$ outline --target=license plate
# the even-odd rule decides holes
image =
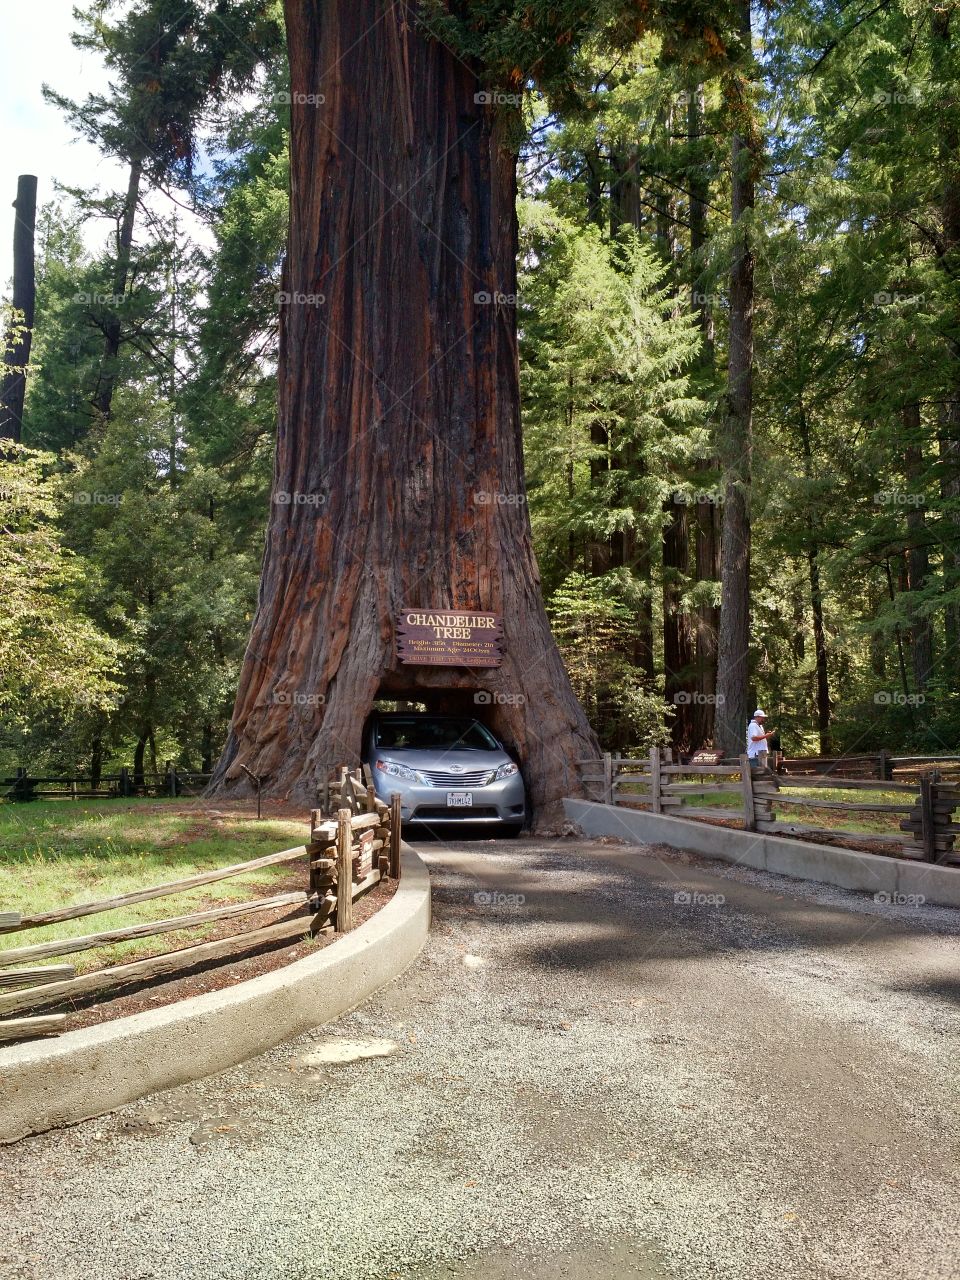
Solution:
[[[469,791],[451,791],[447,793],[447,807],[472,807],[473,801],[473,794]]]

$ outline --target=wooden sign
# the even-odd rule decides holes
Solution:
[[[691,756],[689,763],[692,765],[702,765],[717,764],[721,763],[724,758],[723,750],[704,749],[696,752]]]
[[[503,649],[503,632],[500,618],[493,613],[419,608],[406,610],[396,616],[398,660],[404,665],[457,666],[476,668],[493,668],[501,665]]]
[[[364,879],[373,870],[373,852],[374,834],[372,830],[367,830],[360,835],[353,862],[352,878],[356,881]]]

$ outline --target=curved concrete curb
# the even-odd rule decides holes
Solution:
[[[403,845],[401,880],[392,901],[354,932],[309,957],[226,990],[208,993],[153,1011],[65,1034],[56,1039],[0,1048],[0,1143],[102,1114],[142,1096],[221,1071],[343,1014],[403,972],[419,953],[427,937],[430,923],[430,882],[426,866],[409,846]]]
[[[638,844],[660,843],[732,863],[789,877],[820,882],[847,889],[883,896],[891,903],[910,901],[960,908],[960,869],[894,858],[735,829],[649,812],[566,798],[564,804],[566,815],[589,835],[610,835]]]

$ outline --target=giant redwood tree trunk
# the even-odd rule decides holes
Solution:
[[[407,696],[473,712],[478,689],[491,696],[479,710],[520,757],[538,817],[559,813],[559,798],[578,789],[577,758],[598,753],[596,741],[574,696],[544,615],[525,502],[519,414],[515,292],[515,163],[494,108],[476,100],[482,89],[474,69],[417,30],[410,6],[366,0],[286,0],[291,75],[291,212],[281,311],[280,411],[273,497],[258,606],[242,670],[231,731],[211,785],[217,790],[245,787],[241,764],[264,776],[270,793],[310,802],[330,765],[356,762],[364,719],[376,697]],[[394,651],[393,614],[407,606],[492,610],[504,616],[505,656],[501,669],[481,671],[399,666]]]

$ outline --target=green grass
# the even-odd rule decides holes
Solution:
[[[816,808],[816,800],[874,803],[912,804],[915,796],[903,791],[856,791],[847,787],[785,787],[783,794],[796,799],[809,799],[809,805],[773,806],[775,821],[835,829],[838,834],[870,835],[875,834],[900,834],[899,823],[908,813],[875,813]],[[697,808],[702,807],[730,809],[732,818],[743,812],[740,795],[707,791],[702,794],[684,796],[682,808]],[[620,787],[620,795],[633,795],[642,800],[646,794],[645,788]],[[693,781],[684,777],[683,782]]]
[[[908,813],[876,813],[817,808],[816,800],[842,801],[846,802],[910,804],[914,800],[910,794],[902,791],[856,791],[851,788],[811,787],[785,788],[783,794],[795,799],[809,799],[809,805],[773,805],[774,821],[836,830],[838,834],[869,835],[900,834],[899,822]],[[731,808],[731,817],[741,810],[740,796],[706,793],[702,798],[685,799],[684,806]]]
[[[110,799],[102,801],[40,801],[24,804],[0,803],[0,910],[31,914],[114,896],[302,844],[308,835],[306,822],[274,818],[256,819],[219,810],[212,815],[178,801]],[[291,885],[306,888],[305,861],[268,868],[122,909],[25,931],[0,935],[0,947],[15,947],[123,927],[277,892]],[[72,963],[82,972],[199,942],[211,934],[213,925],[116,944],[41,962]],[[244,916],[235,921],[238,930],[244,927]]]

